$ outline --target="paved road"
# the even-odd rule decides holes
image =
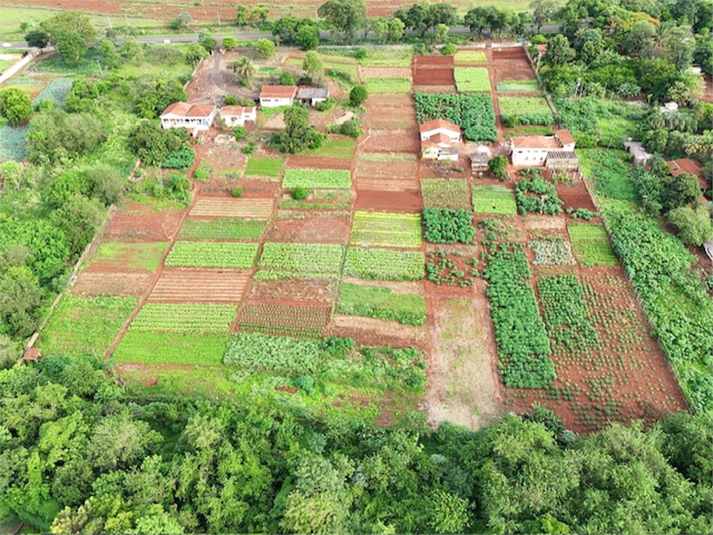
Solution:
[[[173,43],[185,43],[198,41],[198,34],[177,34],[173,35],[139,37],[136,39],[140,42],[161,43],[168,40]],[[218,34],[213,36],[219,41],[223,38],[229,36],[233,37],[239,40],[253,40],[263,38],[273,38],[271,33],[249,33],[232,33]],[[12,42],[8,43],[2,43],[2,48],[26,49],[30,48],[26,42]],[[465,34],[469,33],[468,27],[455,27],[450,29],[450,34]],[[558,25],[547,25],[542,27],[541,31],[546,32],[556,32],[562,27]],[[325,39],[331,36],[331,31],[322,31],[319,36]],[[414,35],[413,31],[407,30],[407,34]],[[373,37],[374,33],[370,31],[368,35]]]

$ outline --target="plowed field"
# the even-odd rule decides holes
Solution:
[[[171,207],[156,211],[152,205],[130,202],[117,210],[107,225],[104,236],[107,241],[165,241],[177,233],[184,211],[180,209]]]
[[[411,189],[407,191],[391,191],[387,194],[384,193],[385,190],[378,190],[362,189],[357,185],[357,198],[355,204],[355,210],[369,210],[389,212],[417,213],[423,211],[423,203],[422,198],[417,189]]]
[[[117,296],[140,296],[148,289],[152,274],[148,273],[95,272],[83,271],[72,288],[72,293],[76,295],[89,297],[94,296],[112,295]]]
[[[383,131],[370,131],[368,135],[361,145],[361,150],[365,152],[403,152],[418,153],[420,149],[420,143],[418,133],[414,130],[399,130]]]
[[[249,281],[249,272],[234,270],[205,270],[182,269],[170,270],[166,269],[162,273],[157,283],[149,297],[149,301],[155,302],[178,303],[235,303],[239,302]]]
[[[329,215],[321,216],[316,214],[311,217],[300,219],[287,219],[275,218],[264,239],[270,242],[319,243],[331,243],[346,244],[349,233],[349,217],[334,217]]]
[[[250,332],[254,331],[280,335],[287,334],[311,336],[319,336],[328,323],[331,309],[325,306],[298,306],[275,304],[247,304],[241,312],[238,324],[238,330]]]
[[[334,303],[336,299],[338,282],[328,279],[290,279],[270,281],[253,280],[248,291],[247,299],[254,302],[290,301],[329,304]]]

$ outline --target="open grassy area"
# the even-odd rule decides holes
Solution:
[[[273,178],[279,178],[280,174],[285,162],[284,158],[262,157],[250,156],[248,160],[245,172],[245,176],[259,176]]]
[[[84,297],[65,295],[52,314],[38,341],[38,346],[44,355],[91,356],[102,358],[113,341],[119,330],[136,305],[136,299],[132,297]]]
[[[158,267],[166,247],[168,243],[162,242],[134,243],[129,242],[106,242],[101,244],[97,251],[90,261],[90,265],[95,263],[110,264],[127,269],[155,271]]]
[[[223,355],[228,338],[227,334],[162,333],[137,331],[133,330],[126,333],[112,355],[114,359],[120,362],[131,362],[153,364],[183,364],[216,366],[221,364]]]
[[[484,50],[459,50],[454,57],[455,65],[476,64],[487,64],[487,59],[486,54]]]
[[[411,80],[406,78],[373,78],[365,81],[366,88],[370,94],[387,93],[408,93],[411,89]]]
[[[491,90],[489,76],[487,68],[473,67],[454,67],[454,77],[456,82],[457,88],[459,92],[488,92]]]
[[[537,79],[531,80],[505,80],[497,83],[497,92],[507,92],[530,93],[537,93],[541,92]]]
[[[517,214],[517,207],[513,191],[503,186],[474,186],[472,199],[475,213],[486,214],[490,214],[513,215]]]
[[[318,150],[305,153],[314,156],[344,159],[351,159],[353,158],[356,145],[356,141],[348,138],[330,137]]]

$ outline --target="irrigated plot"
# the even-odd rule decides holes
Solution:
[[[176,241],[165,262],[165,267],[197,267],[220,268],[251,269],[253,265],[258,248],[258,243],[222,242],[210,242]]]
[[[273,178],[279,178],[285,162],[284,158],[249,156],[245,171],[245,176],[251,176]]]
[[[489,92],[491,89],[489,75],[487,68],[471,67],[454,67],[454,77],[459,92]]]
[[[276,304],[247,304],[241,312],[238,324],[238,329],[243,332],[259,332],[278,335],[293,335],[313,337],[320,337],[329,320],[331,307],[327,306],[299,306]]]
[[[423,197],[423,201],[426,208],[440,208],[463,209],[470,210],[471,206],[471,198],[470,189],[467,180],[461,179],[429,179],[421,179],[421,192]]]
[[[584,266],[606,265],[613,266],[617,264],[617,259],[611,247],[607,233],[605,229],[602,225],[590,223],[572,223],[567,226],[575,255],[580,264]]]
[[[249,280],[249,272],[233,270],[178,269],[174,270],[165,269],[158,280],[149,297],[149,302],[182,303],[238,303],[242,297]]]
[[[125,334],[112,354],[112,358],[119,362],[158,364],[173,364],[198,366],[209,365],[221,365],[228,337],[227,333],[223,334],[203,333],[151,332],[132,330]]]
[[[501,118],[517,118],[517,123],[529,125],[548,125],[553,123],[552,111],[544,98],[540,97],[498,97],[498,102]]]
[[[167,245],[165,242],[151,242],[147,243],[135,242],[103,242],[89,262],[86,270],[94,272],[115,271],[119,272],[132,271],[155,271],[158,267]]]
[[[179,236],[181,239],[196,240],[249,240],[254,241],[260,238],[268,223],[264,220],[218,219],[211,220],[187,218],[182,227]]]
[[[89,298],[69,295],[65,295],[53,312],[37,343],[44,355],[60,355],[80,357],[95,357],[102,358],[124,323],[136,306],[136,299],[132,297],[97,297]]]
[[[455,82],[453,67],[446,67],[444,68],[420,68],[414,69],[413,80],[414,85],[423,86],[452,86]]]
[[[285,170],[284,174],[283,185],[283,189],[293,189],[299,187],[307,189],[351,189],[351,175],[350,171],[343,169],[317,169],[291,168]]]
[[[400,214],[376,212],[355,212],[350,239],[351,245],[411,248],[419,248],[421,244],[421,229],[420,216],[416,214]]]
[[[513,215],[517,214],[517,206],[513,190],[507,188],[502,186],[479,186],[477,185],[473,187],[473,205],[475,213],[486,214],[492,214]]]
[[[411,188],[410,182],[397,189],[384,192],[388,190],[371,190],[357,186],[357,198],[354,204],[354,209],[358,210],[396,212],[407,213],[419,213],[424,209],[422,198],[417,189]],[[408,186],[408,190],[404,190],[404,186]]]
[[[197,333],[216,333],[227,332],[236,315],[237,308],[231,305],[213,304],[189,304],[147,303],[142,308],[129,326],[129,331],[170,332]]]
[[[272,215],[273,205],[273,199],[255,198],[232,198],[204,197],[198,199],[188,215],[195,217],[230,218],[267,219]]]
[[[344,246],[333,244],[295,243],[284,243],[266,242],[264,246],[258,265],[263,268],[302,274],[308,277],[312,274],[326,274],[337,275],[341,272],[344,252]]]
[[[425,258],[422,252],[400,251],[359,247],[349,247],[344,270],[345,275],[363,279],[386,280],[419,280],[424,277],[425,269]]]
[[[423,325],[426,318],[426,304],[422,295],[395,292],[391,289],[366,285],[341,283],[337,312],[348,315],[361,316],[396,321],[403,324],[412,325]]]

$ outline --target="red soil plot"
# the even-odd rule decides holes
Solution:
[[[402,213],[418,213],[424,210],[423,201],[419,191],[417,189],[408,191],[385,191],[361,189],[357,186],[357,198],[354,205],[356,210],[365,211],[378,211]]]
[[[398,67],[360,67],[359,71],[360,77],[363,80],[374,78],[411,78],[411,69],[407,67],[400,68]]]
[[[439,94],[453,94],[457,93],[456,85],[414,85],[414,93]]]
[[[335,315],[332,323],[327,330],[326,335],[342,337],[352,337],[358,344],[372,346],[390,346],[398,348],[413,347],[425,349],[427,345],[427,328],[408,325],[402,325],[397,322],[363,317],[340,315]]]
[[[570,184],[558,183],[556,186],[557,195],[564,203],[564,208],[571,208],[575,209],[582,208],[595,212],[596,208],[583,182],[578,180]]]
[[[72,293],[76,295],[88,297],[99,296],[141,296],[147,291],[152,277],[152,273],[147,273],[93,272],[83,271],[72,288]]]
[[[189,215],[193,217],[207,217],[214,218],[218,217],[229,218],[242,218],[267,219],[272,215],[274,199],[250,198],[230,198],[204,197],[198,199],[191,210]]]
[[[210,197],[214,196],[223,197],[232,197],[231,192],[235,187],[241,187],[245,190],[242,198],[259,198],[274,197],[279,189],[280,185],[279,179],[257,179],[241,178],[236,180],[232,180],[220,178],[214,178],[209,182],[200,184],[200,195],[203,197]]]
[[[330,279],[287,279],[271,281],[255,280],[251,282],[247,297],[248,301],[263,303],[275,301],[280,301],[319,303],[327,305],[334,303],[337,297],[338,282]]]
[[[107,241],[166,241],[177,233],[184,213],[182,209],[171,207],[157,211],[155,206],[133,202],[129,202],[118,209],[112,217],[105,230],[104,237]]]
[[[159,279],[149,297],[149,302],[180,303],[238,303],[241,299],[249,281],[249,272],[245,271],[231,270],[164,269]]]
[[[380,130],[378,131],[370,131],[360,146],[360,149],[365,152],[378,152],[382,153],[389,152],[407,152],[416,154],[420,152],[420,142],[417,130],[400,130],[388,131]]]
[[[378,105],[368,107],[367,123],[369,128],[378,130],[411,129],[415,129],[418,125],[415,109],[411,103],[408,107],[402,107]]]
[[[414,103],[412,97],[407,94],[373,94],[368,97],[367,103],[372,106],[383,106],[406,107],[410,106],[413,107]]]
[[[238,330],[242,332],[260,332],[279,335],[291,334],[296,335],[314,336],[319,337],[329,321],[331,310],[331,306],[303,306],[283,304],[248,304],[243,308],[238,321]]]
[[[357,165],[355,176],[358,185],[359,179],[373,177],[407,179],[415,179],[417,174],[417,162],[413,160],[402,161],[398,160],[388,161],[389,162],[359,159]]]
[[[321,215],[311,214],[306,218],[301,219],[277,218],[273,219],[272,223],[265,237],[265,241],[276,242],[309,243],[325,243],[346,244],[348,240],[350,222],[348,217],[335,217],[328,214]]]
[[[286,162],[286,168],[338,169],[351,169],[351,160],[349,159],[324,158],[315,156],[301,156],[289,155]]]
[[[433,85],[437,86],[442,85],[450,85],[455,83],[452,66],[447,68],[414,68],[413,75],[413,81],[414,85]]]
[[[536,75],[527,57],[525,50],[520,47],[515,47],[511,48],[497,49],[492,51],[492,57],[491,70],[494,70],[495,84],[504,80],[528,80],[535,79]]]
[[[454,63],[454,57],[450,55],[445,56],[414,56],[412,63],[414,69],[438,68],[453,67]]]

